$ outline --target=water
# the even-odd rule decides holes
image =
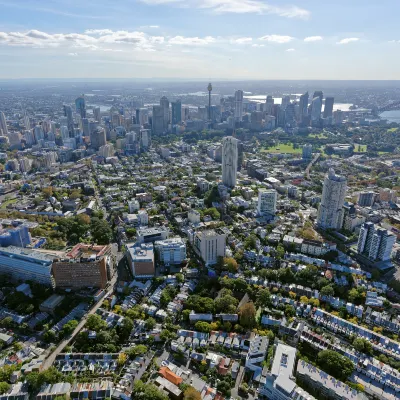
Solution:
[[[394,122],[395,123],[400,123],[400,110],[394,110],[390,111],[386,111],[380,114],[381,119],[385,119],[390,123]]]

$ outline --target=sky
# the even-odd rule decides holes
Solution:
[[[400,32],[398,18],[400,14],[400,1],[395,0],[280,0],[25,0],[0,0],[0,79],[41,78],[132,78],[217,79],[332,79],[400,80]]]

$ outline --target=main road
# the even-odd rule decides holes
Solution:
[[[41,370],[45,370],[52,366],[56,358],[63,350],[74,338],[81,330],[84,326],[87,320],[88,316],[95,313],[101,306],[105,298],[114,292],[115,287],[117,280],[118,275],[117,271],[111,280],[110,279],[109,285],[109,289],[107,293],[95,304],[92,307],[85,315],[78,324],[74,331],[73,331],[71,335],[58,344],[58,346],[47,356],[42,365]]]

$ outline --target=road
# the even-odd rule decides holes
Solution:
[[[320,153],[316,153],[314,156],[314,157],[310,163],[308,165],[305,171],[305,175],[307,179],[310,179],[310,172],[311,168],[319,158],[321,154]]]
[[[236,380],[234,388],[231,389],[231,397],[235,398],[235,400],[238,396],[238,393],[240,385],[242,381],[244,375],[245,369],[243,366],[240,366]]]
[[[117,275],[116,273],[112,279],[111,278],[110,284],[110,288],[106,295],[101,298],[89,311],[81,320],[71,335],[58,344],[55,350],[47,356],[42,365],[42,370],[45,370],[52,366],[56,358],[62,351],[74,338],[81,330],[84,326],[86,322],[88,316],[95,313],[101,306],[105,298],[109,296],[110,294],[114,292],[115,287],[117,280]]]

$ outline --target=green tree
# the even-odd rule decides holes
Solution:
[[[336,378],[344,381],[348,380],[354,369],[354,365],[350,359],[332,350],[324,350],[319,352],[317,358],[317,363],[321,368],[323,370]]]
[[[78,324],[78,321],[74,320],[72,320],[68,322],[61,328],[60,335],[64,337],[69,335],[73,333]]]
[[[129,317],[125,317],[121,324],[119,325],[117,330],[119,337],[122,342],[124,342],[129,338],[134,326],[133,322]]]
[[[147,353],[148,351],[148,349],[146,345],[140,344],[129,348],[126,352],[126,354],[132,359],[133,359],[137,356],[141,356]]]
[[[334,289],[332,285],[328,285],[321,288],[320,294],[324,296],[334,296]]]
[[[200,394],[194,387],[190,386],[184,391],[184,400],[201,400],[201,396]]]
[[[209,323],[202,321],[197,321],[195,325],[195,330],[198,331],[207,333],[211,331],[211,325]]]
[[[132,394],[132,398],[143,400],[169,400],[169,397],[158,389],[154,384],[147,384],[140,380],[139,380],[134,383],[134,385]]]
[[[256,303],[258,306],[265,307],[270,304],[270,299],[271,295],[269,290],[265,288],[266,289],[260,289],[257,294],[257,298]]]
[[[98,332],[107,328],[107,323],[102,319],[100,315],[96,314],[92,314],[88,316],[86,324],[86,328],[90,330]]]
[[[112,230],[109,224],[106,220],[101,220],[97,218],[92,218],[91,224],[90,228],[92,236],[94,240],[97,244],[108,244],[112,241],[113,234]]]
[[[0,382],[0,394],[4,394],[4,393],[8,392],[11,386],[6,382]]]
[[[154,318],[150,317],[145,321],[145,326],[146,330],[150,330],[154,329],[154,328],[156,325],[156,320]]]

